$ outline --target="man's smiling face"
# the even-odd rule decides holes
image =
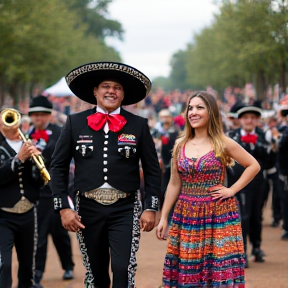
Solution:
[[[122,85],[118,82],[110,80],[106,80],[101,82],[98,86],[99,87],[95,87],[93,91],[97,101],[97,105],[104,110],[105,110],[109,113],[112,112],[121,106],[121,102],[123,101],[124,97],[124,90]]]

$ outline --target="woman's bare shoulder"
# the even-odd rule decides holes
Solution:
[[[225,143],[226,149],[230,150],[228,149],[235,148],[237,146],[239,146],[237,142],[226,135],[224,135],[224,140],[223,138],[224,142],[224,145]]]
[[[184,139],[183,135],[182,137],[181,135],[180,137],[176,139],[175,144],[177,145],[183,141]]]

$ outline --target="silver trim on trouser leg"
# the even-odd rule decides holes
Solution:
[[[139,248],[140,234],[140,222],[141,208],[141,204],[138,198],[138,192],[136,192],[135,195],[134,207],[133,218],[132,239],[131,248],[131,254],[128,269],[128,288],[135,288],[135,276],[137,267],[136,256],[136,252],[137,252]]]
[[[35,278],[36,262],[36,257],[38,242],[38,226],[37,209],[36,205],[35,204],[33,209],[34,215],[34,235],[33,242],[34,242],[33,249],[33,256],[32,269],[33,283]]]
[[[1,246],[0,248],[0,274],[1,272],[2,262],[1,258],[2,260],[1,253]]]
[[[80,251],[82,255],[82,262],[84,266],[86,269],[86,275],[84,283],[85,283],[85,288],[94,288],[94,277],[90,266],[89,257],[87,251],[86,245],[84,241],[84,237],[82,233],[82,230],[81,229],[76,233],[79,245]],[[79,193],[77,193],[76,198],[76,202],[75,209],[77,213],[79,212],[79,208],[80,200]]]

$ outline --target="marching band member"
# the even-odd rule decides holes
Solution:
[[[1,112],[0,123],[0,236],[0,288],[12,288],[12,282],[11,272],[12,262],[12,249],[15,245],[19,265],[18,272],[18,288],[29,288],[33,287],[33,270],[34,256],[37,238],[36,211],[35,204],[39,196],[39,189],[44,183],[37,168],[30,160],[31,156],[40,154],[37,148],[30,142],[23,143],[19,137],[19,123],[11,126],[6,126],[4,113],[9,111],[6,109]],[[8,109],[15,115],[19,112],[13,109]]]
[[[155,225],[155,213],[158,209],[158,200],[161,182],[160,169],[154,143],[149,130],[147,119],[134,115],[124,110],[121,105],[135,104],[145,98],[151,87],[151,82],[145,75],[136,69],[125,64],[109,62],[95,62],[86,64],[74,69],[66,76],[66,80],[73,93],[86,102],[97,105],[95,108],[69,116],[63,129],[52,158],[51,171],[51,185],[54,198],[54,204],[55,210],[60,211],[63,225],[67,230],[77,232],[84,263],[87,270],[85,284],[87,288],[97,287],[104,288],[110,287],[109,266],[111,252],[111,264],[113,275],[113,288],[135,288],[136,252],[139,246],[140,228],[144,231],[151,231]],[[67,193],[69,166],[72,157],[75,162],[75,173],[74,186],[78,195],[76,199],[76,211],[71,210],[67,201]],[[141,216],[140,206],[136,192],[140,185],[139,161],[141,159],[145,183],[144,211]]]
[[[268,144],[265,139],[265,135],[263,131],[257,127],[261,114],[261,109],[255,106],[242,106],[242,108],[238,109],[237,113],[241,128],[236,129],[228,132],[229,136],[238,143],[257,160],[260,165],[261,169],[259,172],[249,184],[237,194],[240,205],[242,230],[245,252],[247,252],[247,236],[252,244],[252,253],[255,257],[255,262],[264,262],[264,253],[260,248],[262,240],[261,236],[262,232],[262,211],[264,203],[264,177],[263,173],[264,165],[268,155]],[[238,179],[244,168],[237,163],[232,169],[227,169],[228,183],[230,185]],[[248,267],[248,263],[246,258],[246,267]]]
[[[48,185],[46,185],[40,188],[40,196],[38,206],[37,220],[38,224],[38,240],[35,261],[35,275],[34,280],[38,287],[41,287],[40,281],[41,282],[45,268],[47,249],[48,235],[51,235],[61,263],[62,269],[64,270],[63,279],[68,280],[74,278],[73,271],[74,264],[72,258],[72,250],[70,238],[67,231],[63,228],[59,214],[54,213],[52,196],[52,192]],[[29,132],[30,137],[45,159],[45,164],[48,170],[49,169],[52,155],[61,132],[61,128],[54,124],[50,123],[53,109],[53,104],[44,96],[40,95],[33,98],[29,107],[28,113],[31,120],[32,126]]]

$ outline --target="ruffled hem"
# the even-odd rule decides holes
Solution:
[[[195,265],[195,263],[187,263],[183,266],[175,255],[167,254],[165,259],[163,275],[163,287],[168,288],[215,288],[245,288],[244,271],[244,261],[238,261],[231,263],[231,267],[226,267],[226,269],[217,269],[213,268],[213,265],[202,265],[201,269],[194,269],[191,267],[196,267],[200,268],[199,265]],[[185,270],[180,269],[182,266]]]

